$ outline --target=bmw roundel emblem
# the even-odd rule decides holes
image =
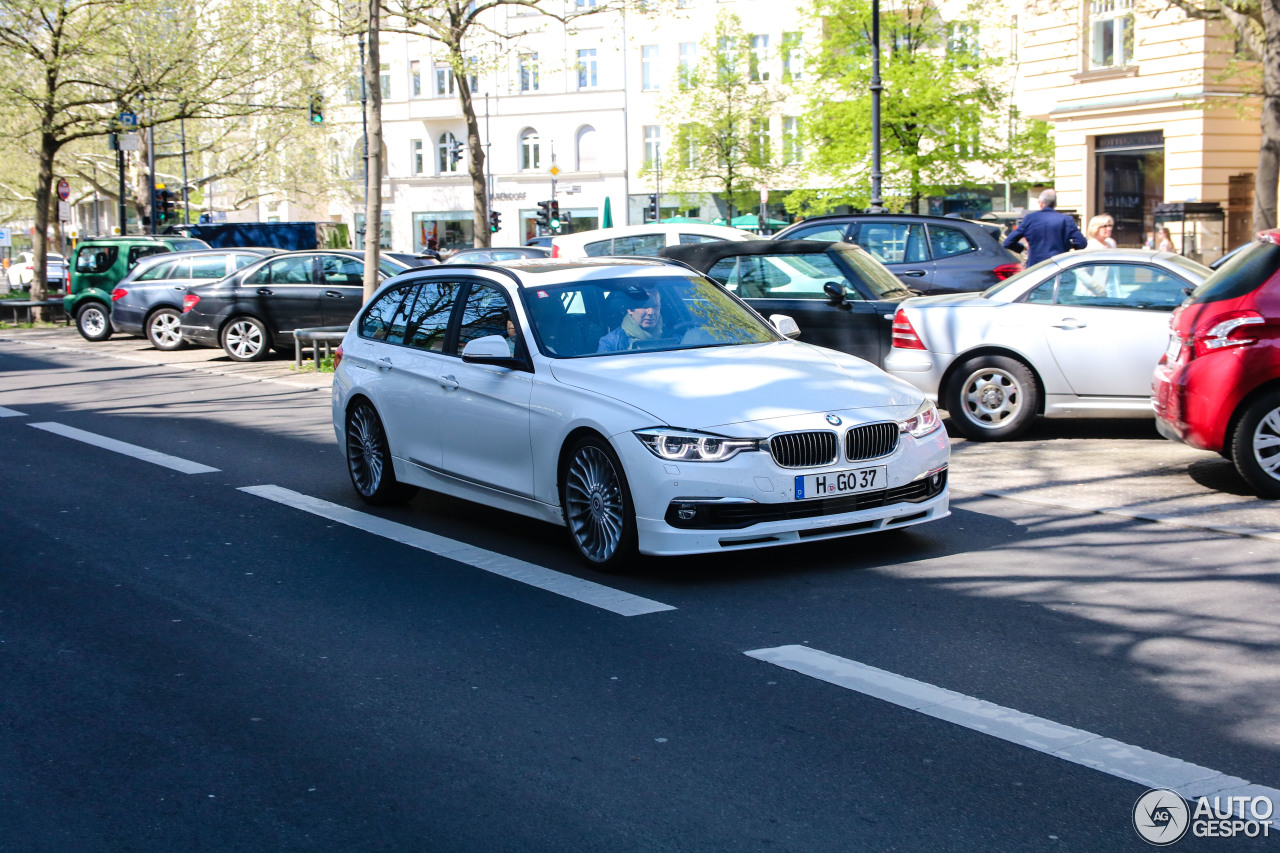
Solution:
[[[841,424],[842,422],[841,418],[833,414],[826,415],[826,420],[830,425],[837,426]]]

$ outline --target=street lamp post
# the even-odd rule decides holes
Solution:
[[[872,162],[870,210],[874,213],[883,212],[881,158],[880,107],[882,86],[880,69],[879,0],[873,0],[872,7],[872,74],[870,87],[871,93]]]

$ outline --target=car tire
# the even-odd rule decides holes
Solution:
[[[107,307],[98,301],[90,301],[85,304],[77,311],[76,318],[77,330],[84,339],[93,342],[105,341],[111,337],[112,331]]]
[[[181,312],[173,308],[164,307],[155,311],[146,319],[146,335],[151,344],[155,349],[163,351],[173,351],[183,348],[185,343],[181,335],[180,325],[181,321]]]
[[[1231,438],[1231,449],[1232,457],[1238,471],[1260,497],[1271,499],[1280,499],[1280,391],[1272,391],[1264,394],[1252,402],[1242,415]]]
[[[240,316],[232,319],[224,328],[222,334],[222,346],[229,356],[235,361],[248,362],[263,360],[271,350],[271,340],[265,325],[256,318],[249,316]]]
[[[957,367],[944,393],[944,403],[955,429],[968,439],[979,441],[1012,439],[1026,431],[1036,416],[1039,406],[1039,389],[1032,371],[1025,363],[1011,357],[987,355],[970,358]]]
[[[575,550],[594,569],[604,572],[622,571],[635,561],[638,540],[634,508],[623,466],[606,439],[594,435],[581,438],[571,447],[561,479],[560,496],[564,520]]]
[[[348,408],[345,426],[345,440],[348,468],[353,486],[363,501],[371,505],[379,506],[402,503],[410,499],[417,491],[416,487],[401,483],[395,477],[390,449],[381,420],[372,404],[362,399]]]

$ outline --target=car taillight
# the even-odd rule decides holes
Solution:
[[[1256,311],[1246,310],[1218,316],[1201,325],[1195,333],[1192,341],[1196,357],[1203,357],[1211,353],[1225,349],[1252,345],[1258,341],[1253,335],[1259,330],[1252,328],[1266,323],[1265,318]]]
[[[554,243],[552,244],[551,257],[554,258],[560,258],[560,247]]]
[[[115,288],[111,293],[111,301],[117,301],[127,295],[128,291],[122,288]]]
[[[1019,263],[1009,263],[996,266],[992,271],[998,281],[1002,281],[1020,272],[1024,269],[1023,264]]]
[[[899,309],[894,316],[891,338],[893,348],[923,350],[927,348],[914,329],[903,310]]]
[[[200,300],[199,296],[195,294],[186,294],[183,299],[183,313],[186,313],[193,309]]]
[[[66,295],[71,295],[71,282],[70,269],[68,266],[64,273],[64,291]]]
[[[335,370],[336,370],[342,359],[344,353],[341,344],[335,349],[333,358],[334,360],[333,365]]]

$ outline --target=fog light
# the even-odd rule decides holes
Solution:
[[[680,504],[677,510],[677,517],[683,521],[691,521],[697,516],[697,509],[695,505],[691,504]]]
[[[942,476],[941,472],[934,474],[931,480],[933,489],[940,488],[942,481]]]

